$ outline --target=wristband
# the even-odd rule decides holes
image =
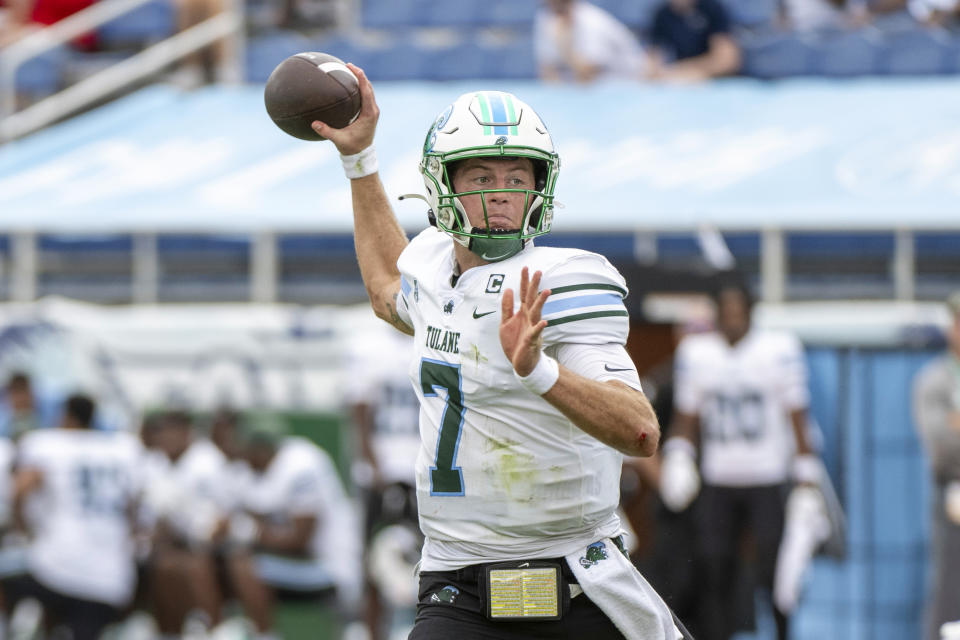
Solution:
[[[528,390],[537,395],[542,395],[551,389],[557,381],[559,377],[559,366],[556,360],[541,352],[541,356],[537,364],[528,376],[521,376],[514,371],[516,379]]]
[[[822,464],[817,456],[810,454],[795,456],[793,463],[793,476],[795,481],[799,483],[819,484],[821,477]]]
[[[661,449],[664,456],[674,451],[682,452],[692,460],[696,460],[697,454],[696,449],[692,443],[687,438],[679,436],[674,436],[667,439]]]
[[[350,179],[356,179],[371,175],[378,171],[378,163],[375,146],[373,144],[356,154],[340,156],[346,176]]]

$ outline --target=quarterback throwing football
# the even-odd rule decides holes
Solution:
[[[409,242],[393,213],[378,174],[373,141],[379,113],[372,87],[360,68],[350,65],[359,82],[364,106],[356,121],[342,130],[313,122],[316,132],[336,144],[351,182],[357,256],[365,285],[376,314],[402,332],[414,335],[416,354],[408,370],[420,403],[421,446],[415,463],[419,518],[425,538],[419,574],[419,605],[412,639],[580,637],[674,640],[682,636],[667,606],[623,554],[620,523],[616,515],[622,454],[648,457],[656,451],[660,428],[624,346],[628,331],[624,280],[603,256],[579,250],[535,247],[531,239],[550,231],[559,160],[547,129],[532,108],[507,92],[481,91],[462,95],[435,119],[426,136],[421,162],[431,225]]]

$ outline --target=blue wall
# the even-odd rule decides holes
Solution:
[[[810,348],[809,352],[813,412],[825,434],[825,458],[848,517],[848,557],[842,562],[825,559],[817,560],[791,635],[796,640],[913,640],[921,637],[923,608],[926,597],[926,563],[931,488],[928,467],[911,418],[911,392],[913,376],[934,354],[914,351]]]

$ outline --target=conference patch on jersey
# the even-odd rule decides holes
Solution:
[[[623,302],[627,290],[608,283],[586,283],[576,285],[562,286],[551,289],[551,294],[542,308],[542,317],[547,320],[548,327],[578,320],[607,317],[627,316],[628,313]]]

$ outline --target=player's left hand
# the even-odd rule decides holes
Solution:
[[[507,289],[502,296],[502,313],[499,334],[502,347],[517,374],[524,377],[530,374],[539,361],[542,349],[542,332],[548,322],[541,319],[541,312],[544,304],[550,293],[549,289],[539,291],[539,286],[542,275],[541,271],[536,271],[530,280],[528,267],[524,267],[522,271],[519,295],[521,308],[514,312],[514,294],[512,289]]]

